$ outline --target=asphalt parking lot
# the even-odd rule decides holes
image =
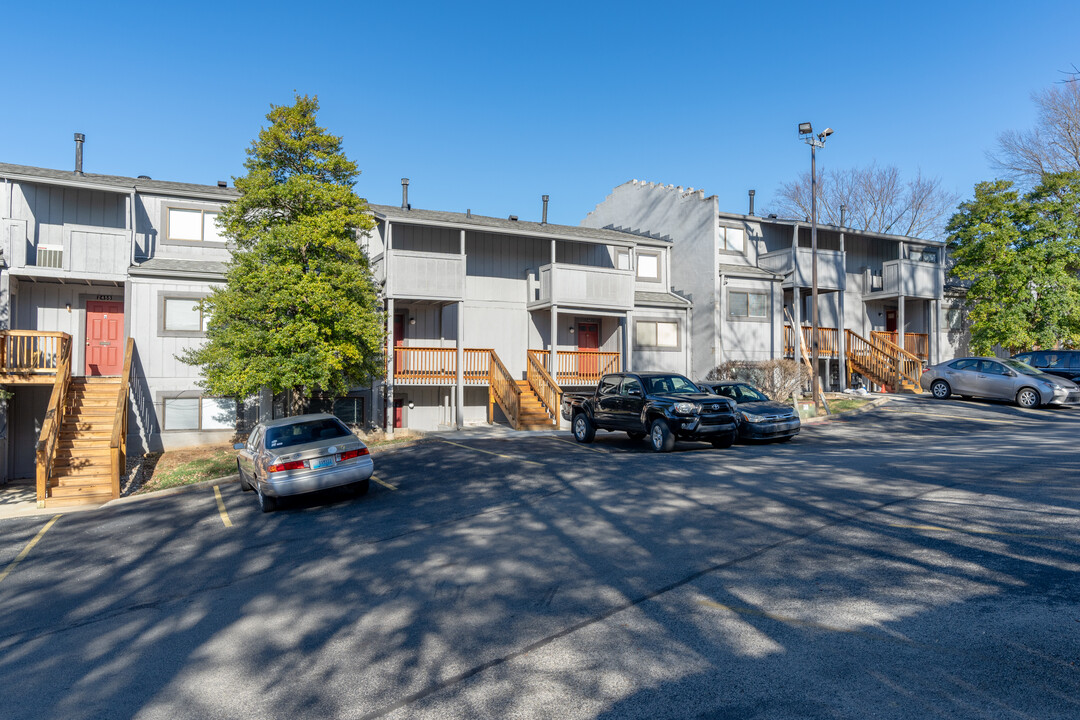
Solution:
[[[706,443],[679,443],[672,454],[656,455],[622,435],[599,433],[594,445],[578,446],[568,433],[457,432],[376,456],[376,482],[363,498],[331,493],[294,502],[268,516],[233,482],[81,513],[0,519],[0,716],[24,718],[373,717],[406,718],[966,718],[1080,718],[1080,459],[1076,453],[1080,409],[1023,410],[1003,404],[902,397],[865,414],[807,428],[792,443],[714,449]]]

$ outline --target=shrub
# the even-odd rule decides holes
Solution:
[[[804,384],[805,370],[798,362],[788,359],[758,360],[735,360],[726,362],[712,369],[706,376],[706,380],[734,380],[748,383],[758,388],[772,400],[783,402],[800,392]]]

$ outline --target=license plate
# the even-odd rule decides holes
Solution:
[[[335,463],[332,457],[325,457],[327,458],[322,458],[311,461],[311,469],[319,469],[331,466]]]

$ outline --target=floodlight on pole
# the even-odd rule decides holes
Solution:
[[[812,392],[816,415],[819,411],[820,403],[820,389],[818,372],[819,354],[818,273],[817,246],[817,221],[816,200],[817,196],[816,177],[816,149],[824,147],[825,141],[834,131],[829,127],[814,137],[811,123],[799,123],[798,127],[800,136],[811,148],[811,234],[812,256],[812,325],[811,340],[812,362]]]

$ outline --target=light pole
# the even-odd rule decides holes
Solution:
[[[824,148],[825,141],[834,131],[828,127],[821,133],[814,135],[811,123],[807,122],[798,124],[799,135],[811,148],[811,214],[812,272],[812,332],[811,336],[812,366],[812,392],[816,415],[820,408],[820,391],[818,374],[819,352],[818,332],[819,328],[818,303],[817,223],[816,200],[816,148]]]

